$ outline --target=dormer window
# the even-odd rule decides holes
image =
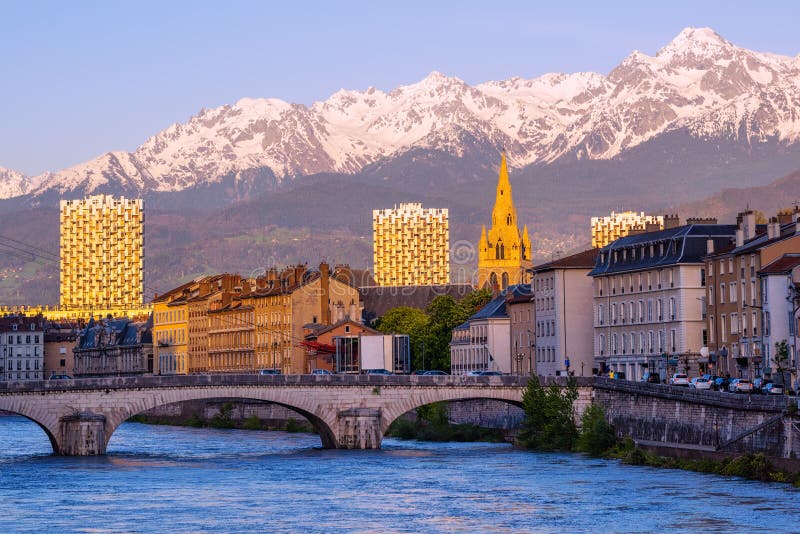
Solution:
[[[15,331],[19,328],[16,327],[19,325],[15,324],[12,324],[12,330]]]

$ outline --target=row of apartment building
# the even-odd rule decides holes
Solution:
[[[76,324],[51,322],[41,316],[7,315],[0,318],[0,380],[39,380],[54,375],[71,374],[74,368],[73,350],[77,337],[78,328]]]
[[[615,372],[637,381],[646,372],[657,372],[663,377],[675,372],[710,373],[751,378],[775,372],[781,363],[775,360],[776,343],[786,347],[789,365],[796,373],[800,362],[797,357],[798,309],[800,305],[800,210],[795,209],[772,218],[767,224],[757,225],[755,212],[741,212],[735,225],[722,225],[708,219],[691,219],[683,226],[673,216],[665,219],[664,230],[638,230],[599,249],[590,250],[532,268],[532,285],[512,287],[454,331],[451,346],[452,371],[493,370],[522,374],[558,375],[569,372],[581,375]]]

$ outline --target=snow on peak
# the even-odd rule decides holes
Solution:
[[[25,175],[16,171],[2,167],[0,167],[0,199],[4,199],[27,194],[31,186],[31,179]]]
[[[607,76],[593,72],[546,74],[531,80],[519,77],[473,85],[435,70],[420,81],[385,92],[369,86],[366,90],[339,90],[327,99],[307,106],[272,98],[242,98],[234,104],[203,110],[184,123],[175,124],[148,139],[133,154],[109,153],[76,167],[32,179],[35,186],[26,185],[27,179],[0,174],[0,196],[55,188],[65,191],[102,189],[117,184],[133,190],[176,191],[256,169],[269,169],[279,178],[325,172],[357,172],[370,164],[415,148],[441,149],[460,155],[466,143],[508,148],[509,163],[517,166],[552,161],[574,152],[590,158],[611,158],[662,133],[681,127],[701,136],[745,135],[749,139],[773,137],[786,141],[800,140],[800,59],[753,52],[736,47],[708,28],[686,28],[653,57],[635,50]]]

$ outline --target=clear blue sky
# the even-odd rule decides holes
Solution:
[[[532,78],[547,72],[609,71],[635,48],[651,55],[687,26],[709,26],[734,43],[752,49],[790,55],[800,53],[800,2],[675,0],[670,2],[586,2],[386,1],[355,2],[259,1],[58,1],[4,1],[0,7],[0,165],[31,174],[64,168],[111,150],[133,150],[149,136],[175,122],[183,122],[199,110],[237,101],[241,97],[274,97],[305,104],[325,98],[340,88],[364,89],[371,85],[385,90],[418,81],[434,69],[473,83],[519,76]]]

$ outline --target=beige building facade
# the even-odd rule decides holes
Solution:
[[[591,333],[593,326],[592,314],[593,296],[592,278],[587,275],[595,266],[598,253],[597,248],[586,251],[550,262],[533,268],[533,280],[535,312],[534,342],[535,366],[537,374],[544,376],[564,376],[569,373],[579,376],[590,376],[595,368]]]

